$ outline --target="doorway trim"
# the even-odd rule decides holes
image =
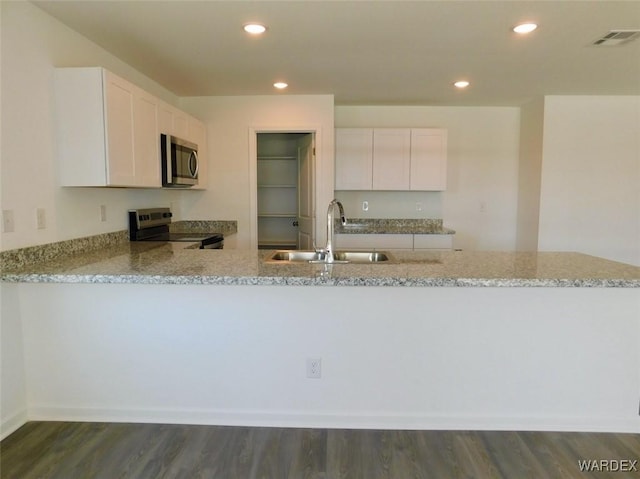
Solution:
[[[324,190],[320,187],[323,183],[322,167],[325,161],[322,147],[323,143],[322,132],[322,128],[316,125],[309,126],[304,125],[289,127],[258,126],[249,127],[248,135],[249,145],[249,169],[249,177],[250,231],[250,244],[252,249],[258,249],[258,226],[257,203],[257,135],[261,133],[309,133],[315,135],[315,156],[314,181],[314,204],[315,230],[317,236],[319,233],[319,221],[317,213],[317,208],[323,198],[322,194]]]

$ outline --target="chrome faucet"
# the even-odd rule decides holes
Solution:
[[[325,250],[327,263],[334,263],[334,251],[333,247],[334,233],[334,214],[336,205],[338,207],[340,216],[341,223],[343,226],[347,223],[345,218],[343,205],[337,199],[333,199],[328,206],[327,217],[327,241]]]

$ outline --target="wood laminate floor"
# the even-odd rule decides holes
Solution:
[[[506,478],[640,478],[640,434],[525,432],[345,430],[100,423],[29,422],[0,443],[0,470],[2,479],[58,478],[63,479],[167,478],[264,479],[305,478],[321,479]],[[597,460],[598,469],[590,472],[581,471],[579,460]]]

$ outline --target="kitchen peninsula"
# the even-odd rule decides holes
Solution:
[[[3,282],[32,283],[120,283],[145,284],[281,285],[423,286],[508,287],[640,287],[640,268],[577,253],[483,252],[444,251],[434,252],[394,251],[389,262],[378,264],[336,264],[332,265],[301,263],[275,264],[266,260],[270,250],[226,250],[203,252],[183,243],[133,243],[123,242],[107,248],[69,256],[63,255],[49,261],[19,265],[13,259],[11,264],[5,263],[2,276]]]
[[[17,372],[3,382],[4,391],[26,390],[11,417],[3,417],[3,434],[28,420],[77,420],[314,427],[640,431],[638,395],[640,388],[640,268],[577,253],[447,252],[392,252],[388,264],[275,264],[264,261],[269,252],[254,250],[195,250],[176,243],[136,244],[117,242],[101,249],[40,262],[8,265],[6,251],[2,277],[3,328],[19,331],[22,342],[16,346]],[[307,359],[321,359],[321,379],[306,378]]]

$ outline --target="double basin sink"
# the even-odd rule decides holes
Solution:
[[[328,263],[326,253],[321,251],[289,250],[279,250],[266,257],[266,261],[270,263],[295,263],[299,262],[318,263]],[[367,264],[388,262],[392,259],[388,253],[380,251],[337,251],[333,253],[334,259],[334,263],[350,263]]]

